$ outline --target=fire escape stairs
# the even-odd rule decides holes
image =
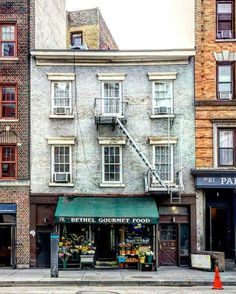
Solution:
[[[168,188],[166,184],[163,182],[158,174],[153,168],[149,161],[148,160],[140,149],[135,142],[118,117],[116,118],[116,122],[121,130],[122,130],[123,134],[127,137],[130,143],[137,153],[142,160],[148,168],[149,169],[151,173],[162,187]]]

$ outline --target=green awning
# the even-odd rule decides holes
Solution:
[[[59,198],[55,213],[55,222],[66,223],[77,223],[122,224],[158,224],[159,216],[156,204],[154,199],[141,197],[124,198],[104,197],[59,197]]]

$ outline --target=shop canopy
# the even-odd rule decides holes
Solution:
[[[124,198],[106,197],[60,197],[55,212],[55,222],[64,223],[85,223],[92,224],[90,223],[99,224],[158,224],[159,216],[155,200],[151,198],[137,197]]]

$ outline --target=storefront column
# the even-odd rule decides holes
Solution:
[[[155,227],[154,231],[155,233],[153,237],[154,238],[155,246],[156,262],[156,268],[158,268],[159,264],[158,253],[159,255],[159,246],[158,248],[159,244],[159,233],[158,228],[159,230],[158,225],[159,227],[158,223]]]
[[[35,267],[37,266],[36,257],[37,259],[36,252],[36,216],[36,204],[31,204],[30,207],[30,267]]]
[[[233,199],[233,215],[234,231],[234,258],[236,261],[236,190],[234,190]]]

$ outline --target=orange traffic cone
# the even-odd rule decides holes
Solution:
[[[212,289],[223,290],[222,283],[220,277],[218,266],[216,266],[215,269],[215,274],[214,281]]]

